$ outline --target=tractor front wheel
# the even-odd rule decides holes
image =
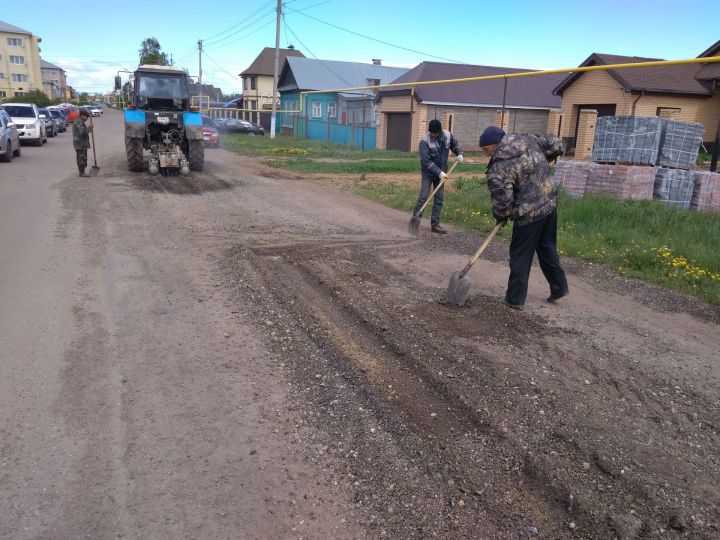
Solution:
[[[202,171],[204,167],[204,145],[202,140],[190,140],[188,147],[188,155],[189,167],[191,171]]]
[[[135,172],[141,172],[144,170],[143,155],[143,140],[134,138],[126,137],[125,142],[128,165],[129,170]]]

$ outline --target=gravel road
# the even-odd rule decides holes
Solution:
[[[498,305],[507,275],[507,245],[498,244],[473,268],[471,297],[463,309],[442,302],[450,274],[461,267],[482,239],[459,230],[440,238],[424,229],[419,239],[406,235],[408,216],[354,196],[346,183],[268,170],[255,159],[207,149],[205,173],[169,179],[126,172],[120,113],[108,111],[95,121],[101,177],[77,179],[70,134],[61,134],[42,148],[24,147],[23,156],[0,169],[0,539],[301,538],[715,538],[719,537],[720,311],[692,298],[624,278],[597,266],[567,260],[572,295],[555,305],[544,304],[546,285],[538,269],[533,272],[527,312],[515,312]]]

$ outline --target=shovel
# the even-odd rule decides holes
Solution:
[[[437,192],[444,184],[447,175],[435,188],[421,207],[411,218],[408,229],[408,232],[415,235],[419,234],[419,230],[421,221],[422,214],[429,203],[433,198]],[[459,162],[455,161],[450,169],[447,173],[448,177],[451,174]]]
[[[463,306],[467,298],[470,287],[470,281],[467,274],[491,242],[496,233],[504,226],[505,222],[503,221],[497,223],[485,240],[463,269],[458,272],[454,272],[451,276],[447,291],[447,298],[448,302]]]
[[[94,164],[90,170],[89,176],[94,177],[98,177],[100,170],[97,165],[95,145],[94,136],[94,129],[93,124],[92,117],[90,117],[90,124],[93,129],[90,133],[91,133]]]

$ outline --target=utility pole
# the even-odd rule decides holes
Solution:
[[[276,98],[279,74],[279,59],[280,55],[279,51],[280,41],[280,26],[282,11],[282,0],[277,0],[276,36],[276,41],[274,65],[274,73],[272,99],[271,125],[270,128],[270,139],[275,138],[276,122],[277,109]]]
[[[198,88],[198,95],[199,109],[202,114],[202,53],[203,41],[198,39],[199,64]]]

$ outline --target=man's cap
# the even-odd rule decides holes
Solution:
[[[436,119],[434,119],[429,122],[428,131],[431,133],[437,133],[441,131],[442,131],[442,126],[440,121]]]
[[[84,116],[82,115],[89,117],[90,115],[89,111],[88,111],[85,109],[80,109],[79,114],[80,116]]]
[[[484,130],[479,139],[479,146],[482,147],[498,144],[502,139],[505,135],[505,132],[501,129],[495,126],[490,126]]]

